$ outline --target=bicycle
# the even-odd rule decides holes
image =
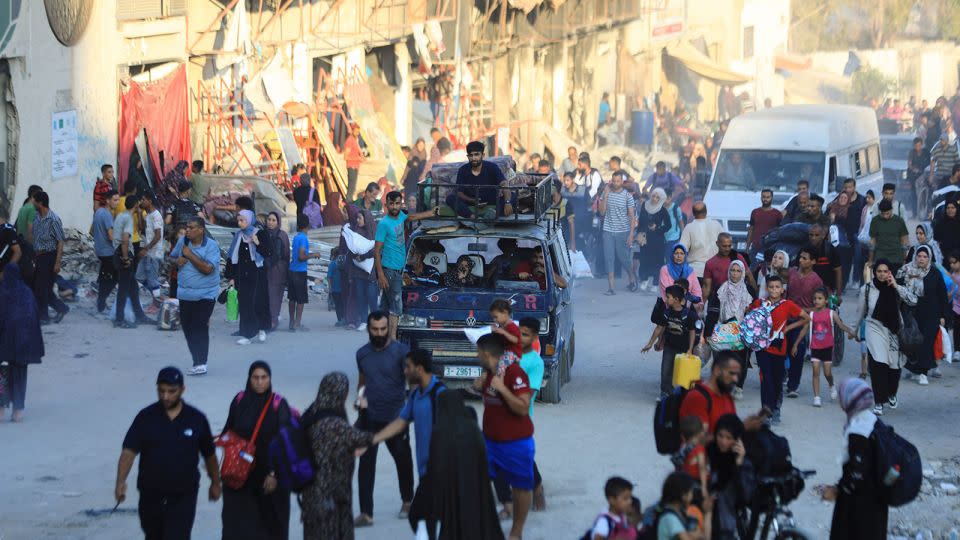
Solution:
[[[795,469],[785,476],[757,478],[757,491],[749,509],[741,511],[738,521],[741,539],[750,540],[766,540],[770,537],[774,540],[812,540],[815,538],[798,528],[792,513],[787,506],[789,502],[795,499],[804,488],[804,480],[815,475],[816,471],[811,470],[805,471]],[[757,536],[758,529],[761,534]]]

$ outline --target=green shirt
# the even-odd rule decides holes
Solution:
[[[382,201],[380,199],[376,199],[368,210],[372,213],[383,213]],[[364,199],[361,195],[361,197],[354,201],[352,204],[362,209],[366,208],[364,204]]]
[[[29,227],[34,221],[37,212],[35,207],[32,202],[28,202],[22,206],[18,213],[15,225],[18,233],[26,239],[30,240],[29,235]]]
[[[879,215],[870,220],[869,237],[875,241],[874,254],[874,260],[886,259],[895,264],[901,264],[905,261],[901,238],[908,235],[908,231],[904,221],[900,216],[894,215],[888,220]]]

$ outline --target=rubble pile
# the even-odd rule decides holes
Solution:
[[[904,507],[891,509],[891,527],[889,533],[890,540],[960,540],[960,456],[944,460],[934,460],[924,463],[921,491],[916,500]]]
[[[69,228],[64,230],[65,235],[63,253],[61,261],[61,275],[65,278],[74,282],[95,281],[95,277],[99,270],[99,261],[94,250],[94,242],[91,236],[81,231]]]

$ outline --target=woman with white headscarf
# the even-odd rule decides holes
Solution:
[[[730,263],[727,279],[720,287],[717,292],[720,304],[719,323],[742,320],[747,309],[754,300],[747,287],[745,279],[746,273],[746,268],[743,262],[739,260],[735,260]],[[738,381],[738,385],[733,394],[735,399],[740,399],[748,368],[748,360],[749,350],[745,349],[734,353],[741,366],[741,375]]]
[[[671,221],[668,213],[664,206],[666,199],[666,192],[661,188],[656,188],[650,193],[649,198],[645,203],[639,206],[639,210],[636,239],[633,247],[634,271],[638,273],[638,280],[640,284],[640,289],[645,291],[652,287],[656,282],[661,265],[665,242],[665,235],[671,226]]]
[[[880,497],[882,490],[876,479],[876,446],[870,439],[878,420],[872,409],[874,405],[874,395],[869,385],[861,379],[851,378],[842,383],[839,390],[839,403],[847,418],[844,430],[844,449],[842,453],[843,472],[838,484],[819,488],[825,501],[836,501],[833,514],[830,536],[830,540],[878,540],[887,538],[888,507]]]
[[[898,270],[896,279],[913,292],[917,298],[914,314],[923,341],[916,353],[909,356],[906,367],[910,373],[908,377],[915,376],[919,385],[929,385],[928,376],[940,377],[933,351],[939,328],[945,324],[945,320],[950,308],[945,284],[941,274],[934,266],[933,250],[928,245],[920,245],[915,250],[913,259]]]
[[[238,223],[240,230],[235,233],[227,257],[227,276],[236,288],[238,295],[239,318],[238,345],[248,345],[255,339],[262,343],[266,341],[266,333],[271,327],[267,276],[264,259],[272,256],[272,246],[266,231],[257,226],[254,213],[249,210],[241,210],[238,214]]]

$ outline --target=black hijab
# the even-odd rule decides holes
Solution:
[[[896,290],[896,287],[879,281],[876,276],[876,269],[881,265],[891,268],[889,260],[884,259],[879,259],[874,263],[873,270],[874,272],[873,285],[879,292],[879,296],[871,317],[879,322],[891,332],[895,334],[900,330],[900,320],[898,307],[899,303],[899,296]]]
[[[32,291],[22,280],[19,264],[10,262],[2,270],[2,280],[0,280],[0,361],[6,361],[12,365],[22,365],[39,363],[45,352],[37,302]]]
[[[737,473],[736,455],[733,451],[721,452],[715,440],[708,445],[707,453],[710,466],[712,490],[723,490],[728,483],[736,477]],[[725,414],[718,419],[714,432],[726,431],[732,435],[734,439],[741,439],[744,433],[744,427],[743,423],[736,414]]]
[[[260,359],[250,364],[245,390],[232,401],[224,431],[231,430],[241,437],[250,440],[261,413],[266,405],[267,410],[255,443],[256,450],[254,468],[245,487],[254,487],[258,489],[262,486],[264,477],[269,473],[270,461],[268,457],[270,441],[275,437],[281,425],[289,423],[290,412],[286,401],[281,398],[273,405],[272,374],[270,365]],[[264,392],[258,394],[254,390],[250,381],[253,374],[256,369],[263,369],[271,379],[271,383]]]
[[[504,538],[497,515],[495,502],[491,488],[488,472],[485,441],[474,416],[464,402],[463,395],[460,391],[448,390],[437,395],[436,416],[431,440],[426,492],[422,494],[429,503],[426,520],[431,523],[439,523],[440,531],[435,537],[441,540],[487,540]]]

